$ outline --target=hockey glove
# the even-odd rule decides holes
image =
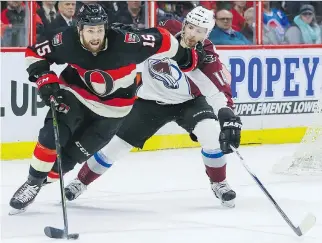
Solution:
[[[56,110],[60,112],[67,113],[69,110],[69,106],[63,103],[63,93],[59,85],[59,81],[57,75],[53,72],[51,71],[49,72],[44,73],[37,79],[36,84],[37,84],[40,96],[47,106],[50,106],[50,96],[53,96],[55,99],[55,104]]]
[[[228,154],[233,152],[230,147],[230,145],[235,146],[233,147],[238,148],[240,144],[241,133],[242,123],[240,117],[234,115],[233,111],[228,108],[223,108],[219,111],[218,116],[221,128],[221,131],[219,137],[220,148],[224,154]]]
[[[203,63],[206,57],[206,52],[204,50],[203,44],[200,42],[199,41],[195,47],[195,51],[197,52],[198,58],[198,63],[196,68],[201,66]]]
[[[203,62],[205,58],[206,54],[203,48],[202,42],[198,42],[195,48],[194,49],[184,48],[180,45],[177,53],[175,57],[171,58],[176,61],[177,61],[179,68],[184,72],[189,72],[194,70],[200,66]]]

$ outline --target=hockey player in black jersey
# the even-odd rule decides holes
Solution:
[[[152,55],[161,55],[176,60],[183,71],[190,71],[196,68],[203,58],[204,53],[201,48],[190,49],[181,47],[178,42],[167,30],[160,28],[154,28],[142,30],[133,30],[121,24],[115,24],[108,28],[108,18],[102,7],[98,4],[89,4],[82,7],[77,16],[79,20],[77,25],[55,35],[52,40],[46,40],[26,49],[27,70],[29,74],[29,80],[37,84],[40,95],[46,104],[50,106],[49,97],[55,96],[57,115],[62,151],[62,161],[64,171],[68,171],[70,166],[74,166],[74,161],[83,162],[110,141],[117,131],[123,118],[130,112],[135,99],[135,88],[136,64],[140,63]],[[37,144],[33,153],[34,158],[30,165],[28,179],[14,194],[9,205],[14,209],[11,214],[18,213],[25,210],[28,205],[34,201],[48,175],[52,178],[58,175],[51,171],[56,159],[53,124],[50,110],[40,131]],[[68,64],[59,77],[49,68],[52,63],[61,64]]]

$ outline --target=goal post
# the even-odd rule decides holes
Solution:
[[[307,119],[311,120],[307,123],[311,124],[307,128],[306,132],[301,141],[296,147],[295,151],[291,156],[284,157],[273,166],[273,172],[278,173],[286,174],[305,175],[322,175],[322,102],[321,100],[315,104],[314,113],[309,115]]]

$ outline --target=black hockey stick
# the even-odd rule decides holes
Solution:
[[[236,148],[230,145],[231,148],[239,158],[241,162],[247,171],[255,181],[260,188],[273,204],[277,210],[283,218],[292,229],[298,236],[301,236],[306,233],[314,226],[316,221],[316,217],[312,214],[310,213],[303,219],[298,227],[296,227],[274,199],[267,190],[258,178],[250,169],[245,162],[244,159]]]
[[[62,167],[61,154],[61,149],[59,139],[59,132],[56,113],[56,108],[55,106],[57,102],[56,101],[54,96],[50,97],[51,110],[52,112],[53,126],[55,138],[55,142],[57,157],[58,170],[60,183],[60,187],[62,206],[63,215],[64,223],[64,229],[60,229],[49,226],[48,226],[44,228],[44,232],[48,237],[58,239],[64,239],[62,238],[71,239],[78,239],[79,235],[78,233],[72,234],[68,234],[68,223],[67,214],[66,201],[64,189],[64,184]]]

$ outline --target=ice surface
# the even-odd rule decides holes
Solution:
[[[68,212],[70,233],[80,233],[79,243],[98,243],[102,242],[119,243],[229,243],[289,243],[293,242],[310,243],[322,243],[322,178],[317,176],[290,176],[271,174],[272,165],[284,156],[293,154],[295,145],[276,145],[274,146],[262,146],[242,147],[240,151],[251,169],[257,175],[290,218],[298,225],[307,212],[313,212],[317,218],[317,224],[308,234],[300,238],[295,235],[248,174],[234,155],[228,155],[228,182],[237,193],[236,205],[235,209],[225,209],[211,192],[200,154],[200,149],[187,149],[132,153],[117,163],[103,176],[91,185],[83,195],[73,202],[68,203]],[[15,190],[25,181],[28,171],[28,161],[1,161],[1,243],[25,243],[58,242],[46,237],[42,231],[45,226],[63,227],[59,187],[58,183],[44,187],[36,200],[24,214],[13,216],[8,215],[9,208],[8,203]],[[78,169],[66,176],[66,182],[74,178]]]

